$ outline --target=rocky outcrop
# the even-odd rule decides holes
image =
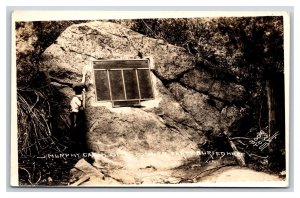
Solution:
[[[165,79],[173,79],[186,70],[193,67],[193,57],[186,53],[183,48],[173,46],[164,42],[163,40],[158,40],[146,37],[129,29],[113,23],[103,22],[92,22],[78,25],[73,25],[65,30],[57,40],[55,44],[51,45],[44,53],[45,63],[51,75],[58,77],[65,74],[65,80],[69,80],[74,81],[74,78],[79,76],[83,66],[89,62],[89,60],[104,59],[129,59],[138,58],[139,52],[144,56],[151,56],[155,61],[155,71]]]
[[[93,83],[91,69],[88,75],[88,89],[86,95],[86,138],[89,148],[94,154],[95,161],[94,166],[103,167],[116,166],[121,176],[120,170],[140,170],[146,167],[153,167],[157,170],[171,169],[180,165],[187,159],[186,153],[199,151],[199,147],[207,141],[204,132],[228,130],[232,124],[239,121],[245,114],[243,108],[234,104],[243,100],[246,94],[244,87],[234,83],[224,82],[203,69],[195,67],[193,57],[182,48],[171,45],[161,40],[152,39],[116,24],[107,22],[90,22],[70,26],[60,36],[44,53],[42,65],[43,69],[48,72],[52,79],[57,79],[53,83],[69,100],[73,92],[67,84],[80,82],[82,77],[81,73],[84,66],[89,64],[90,60],[103,59],[129,59],[145,57],[151,57],[154,61],[154,67],[151,74],[154,82],[155,99],[152,104],[143,108],[132,108],[128,107],[114,108],[95,103],[95,87]],[[122,181],[129,184],[134,181]],[[68,99],[61,102],[67,104]],[[119,178],[115,175],[116,180],[125,178]],[[110,176],[117,172],[111,172]]]
[[[226,101],[231,103],[234,102],[241,101],[245,98],[246,94],[246,91],[244,87],[235,83],[229,82],[225,82],[221,80],[216,79],[211,73],[201,68],[195,68],[187,73],[181,78],[180,82],[181,82],[185,85],[190,87],[196,91],[208,95],[213,98],[216,98],[217,100]]]

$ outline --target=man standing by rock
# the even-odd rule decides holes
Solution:
[[[71,137],[74,142],[74,152],[81,152],[85,151],[86,146],[85,133],[85,111],[84,113],[85,105],[85,95],[87,87],[86,88],[85,81],[85,76],[86,72],[84,71],[81,73],[83,74],[83,78],[81,82],[79,83],[74,83],[72,87],[75,93],[72,98],[70,102],[70,115],[71,127],[70,132]]]
[[[82,82],[73,84],[73,89],[75,93],[75,94],[72,98],[70,104],[70,112],[71,128],[72,130],[76,128],[79,122],[82,121],[82,116],[80,116],[85,107],[85,94],[86,90],[85,81],[86,70],[84,68],[82,72],[83,75]]]
[[[79,120],[78,119],[80,111],[82,111],[84,108],[84,95],[85,89],[83,84],[79,83],[80,84],[75,84],[73,85],[73,89],[75,93],[75,94],[72,98],[70,104],[70,111],[71,127],[72,129],[76,128]]]

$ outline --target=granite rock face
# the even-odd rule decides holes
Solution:
[[[186,70],[193,67],[193,57],[185,52],[183,48],[173,46],[164,42],[163,40],[158,40],[146,37],[143,35],[116,24],[107,22],[89,22],[91,23],[80,24],[71,26],[64,31],[57,40],[55,44],[51,45],[44,53],[44,57],[47,61],[50,74],[58,77],[63,73],[67,74],[66,78],[73,81],[81,72],[83,65],[88,64],[89,60],[106,59],[130,59],[137,58],[140,52],[144,56],[151,56],[155,61],[155,71],[165,79],[174,79],[181,73]]]
[[[232,102],[241,101],[245,98],[246,94],[246,92],[245,88],[241,85],[234,83],[230,82],[226,82],[219,80],[215,79],[213,75],[204,69],[202,68],[195,68],[187,73],[182,77],[180,82],[181,82],[197,91],[198,92],[204,93],[212,97],[222,101],[227,101],[231,103]]]
[[[95,166],[113,166],[119,169],[139,169],[152,166],[156,169],[170,169],[181,165],[188,158],[183,154],[197,151],[207,140],[203,132],[212,131],[218,131],[230,128],[232,123],[238,122],[244,115],[240,108],[232,104],[237,101],[242,101],[246,93],[245,88],[241,85],[217,79],[204,69],[195,67],[193,57],[182,48],[168,44],[161,40],[146,37],[127,28],[110,22],[90,22],[70,26],[60,35],[56,41],[44,52],[42,66],[52,79],[57,79],[53,83],[66,98],[62,103],[67,104],[72,95],[71,87],[66,85],[80,82],[82,77],[82,70],[91,60],[106,59],[132,59],[150,57],[154,66],[151,71],[151,77],[153,81],[155,100],[147,102],[143,108],[132,108],[128,107],[118,108],[112,108],[110,104],[102,105],[95,102],[95,87],[93,83],[93,72],[88,68],[87,79],[86,107],[85,111],[86,119],[86,140],[90,150],[95,154]]]

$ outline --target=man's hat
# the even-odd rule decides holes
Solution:
[[[83,90],[85,87],[83,83],[74,83],[72,86],[72,87],[75,92],[75,94],[81,94]]]

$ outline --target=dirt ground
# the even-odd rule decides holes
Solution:
[[[224,164],[224,161],[212,161],[208,163],[199,163],[199,159],[192,159],[187,163],[176,167],[172,167],[172,161],[162,160],[158,158],[155,160],[152,158],[146,159],[145,156],[142,158],[137,158],[132,156],[121,159],[113,160],[99,155],[95,155],[94,163],[89,163],[82,159],[76,164],[74,170],[73,168],[71,185],[80,186],[97,186],[126,185],[137,186],[168,185],[189,184],[202,186],[208,184],[221,184],[236,185],[236,182],[282,182],[285,180],[279,177],[279,176],[253,170],[246,167],[240,167],[228,161]],[[171,157],[169,159],[167,155],[166,159],[171,160]]]

